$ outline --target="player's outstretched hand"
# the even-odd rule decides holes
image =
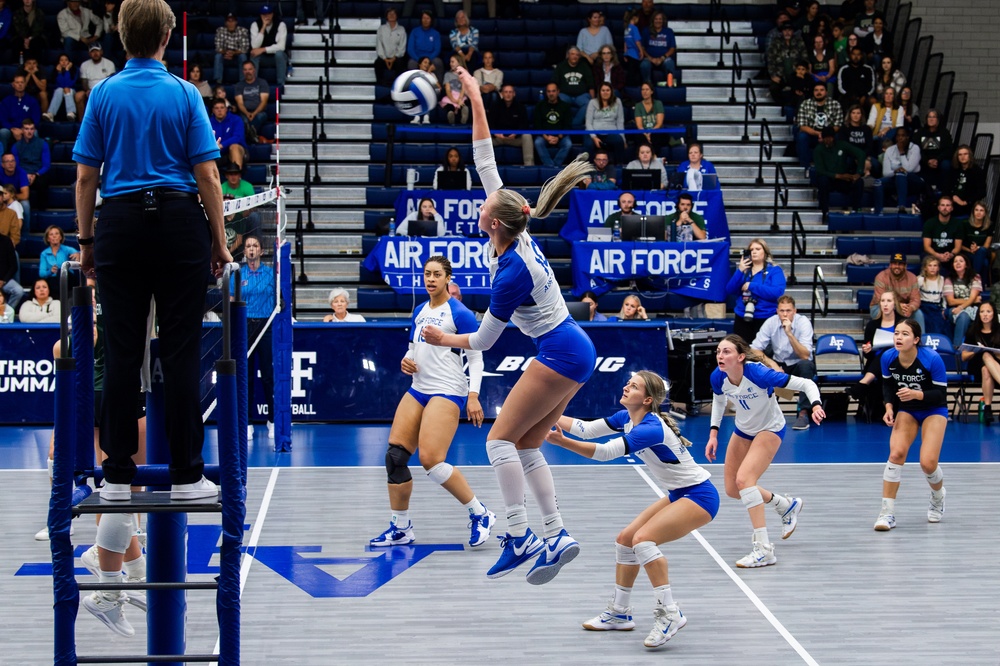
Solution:
[[[459,67],[456,71],[462,84],[462,90],[469,98],[471,103],[478,101],[482,105],[481,91],[479,83],[469,71],[463,67]]]
[[[821,423],[826,417],[825,411],[823,409],[821,405],[817,405],[812,408],[812,419],[816,425],[820,425]]]

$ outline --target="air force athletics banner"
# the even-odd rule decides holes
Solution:
[[[487,238],[383,236],[364,262],[364,267],[370,271],[379,270],[385,281],[395,292],[406,294],[425,294],[423,279],[423,263],[432,256],[441,255],[446,257],[452,264],[454,282],[458,284],[463,293],[486,294],[490,292],[489,270],[485,250]]]
[[[619,210],[617,200],[622,191],[612,190],[573,190],[569,195],[569,209],[567,222],[560,231],[560,236],[569,242],[587,240],[589,228],[602,228],[605,220],[609,215]],[[686,192],[693,197],[693,210],[705,218],[708,238],[729,240],[729,229],[721,189]],[[636,199],[635,213],[646,215],[669,215],[674,214],[680,191],[632,191]]]
[[[589,289],[600,295],[613,287],[615,282],[642,278],[648,280],[651,288],[713,302],[726,301],[725,286],[729,278],[729,243],[722,240],[680,243],[658,242],[574,242],[572,250],[573,294],[579,297]]]
[[[482,233],[478,230],[479,208],[486,200],[485,190],[460,190],[456,191],[434,190],[404,190],[398,195],[395,205],[395,217],[397,226],[410,214],[417,210],[421,199],[431,199],[434,203],[435,209],[444,219],[448,233],[460,236],[478,236]]]

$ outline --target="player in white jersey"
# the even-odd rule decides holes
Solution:
[[[654,373],[643,370],[632,375],[624,388],[620,403],[624,409],[607,418],[588,422],[564,416],[560,418],[557,426],[547,437],[547,441],[589,458],[605,462],[631,453],[640,458],[668,491],[668,496],[653,503],[639,514],[616,538],[616,582],[614,594],[605,611],[582,625],[585,629],[595,631],[618,630],[631,631],[635,625],[631,614],[630,597],[640,566],[644,568],[654,589],[654,626],[644,642],[647,648],[662,646],[688,622],[673,599],[668,576],[668,564],[657,544],[676,540],[709,523],[719,511],[719,494],[709,479],[710,473],[696,463],[688,450],[691,442],[682,436],[675,422],[661,412],[660,406],[666,399],[667,390],[664,381]],[[563,431],[587,440],[621,433],[625,435],[603,443],[582,442],[565,436]]]
[[[432,324],[452,334],[474,332],[478,327],[475,315],[460,302],[450,297],[448,286],[452,273],[450,261],[442,256],[429,257],[424,266],[424,281],[430,300],[414,311],[408,351],[401,362],[402,372],[413,377],[411,387],[398,404],[388,439],[388,448],[385,459],[391,514],[389,529],[369,541],[373,548],[406,545],[416,541],[408,512],[413,483],[407,462],[418,448],[419,459],[429,478],[453,495],[468,510],[471,530],[469,545],[475,547],[488,539],[496,518],[475,496],[463,474],[445,460],[459,422],[461,409],[465,406],[469,420],[479,428],[485,417],[478,399],[484,368],[481,351],[468,351],[469,377],[464,372],[461,350],[428,345],[420,334],[424,327]]]
[[[536,562],[526,576],[530,584],[545,584],[579,553],[579,545],[564,528],[558,507],[552,474],[539,447],[573,396],[590,377],[597,359],[593,343],[571,317],[546,259],[526,230],[530,217],[546,218],[564,195],[590,174],[585,155],[570,164],[543,186],[534,210],[521,195],[504,188],[495,163],[490,132],[477,82],[463,67],[457,69],[472,106],[474,162],[488,196],[481,208],[479,228],[490,237],[485,250],[490,262],[491,303],[477,332],[469,334],[447,334],[432,325],[424,328],[424,338],[431,344],[479,350],[491,349],[510,320],[536,343],[537,354],[508,395],[488,437],[487,450],[504,498],[508,528],[505,536],[500,537],[502,553],[486,576],[498,579],[533,558]],[[529,529],[524,501],[526,483],[543,512],[543,542]]]
[[[764,504],[771,506],[782,518],[782,539],[790,538],[797,524],[797,516],[803,505],[802,498],[783,496],[760,487],[758,481],[770,464],[780,445],[786,428],[785,420],[774,394],[774,389],[785,388],[797,391],[805,391],[811,405],[811,418],[818,426],[825,417],[820,401],[820,392],[813,381],[773,370],[763,365],[761,356],[738,335],[728,335],[720,342],[717,349],[717,368],[711,375],[711,383],[714,394],[710,434],[705,453],[709,462],[714,462],[718,445],[718,431],[728,402],[732,403],[736,413],[735,428],[726,451],[724,470],[725,489],[728,496],[741,499],[748,512],[753,528],[753,546],[750,553],[736,562],[736,567],[747,568],[767,566],[775,563],[774,547],[767,534]]]

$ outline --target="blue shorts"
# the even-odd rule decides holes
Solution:
[[[925,419],[931,416],[943,416],[946,420],[949,415],[948,408],[944,406],[922,410],[915,410],[911,411],[902,408],[897,411],[907,413],[917,421],[918,425],[921,425]]]
[[[438,397],[444,398],[453,402],[458,406],[460,411],[464,410],[467,402],[467,396],[460,396],[444,394],[427,394],[419,392],[411,387],[407,392],[410,395],[423,407],[426,407],[432,397]]]
[[[742,438],[752,441],[757,433],[750,435],[743,432],[738,428],[734,428],[734,434]],[[768,431],[770,432],[774,432],[782,441],[788,425],[782,427],[779,431]]]
[[[590,338],[572,318],[568,318],[553,330],[534,340],[537,350],[536,360],[561,375],[582,384],[588,380],[593,372],[596,361],[596,350]]]
[[[718,491],[712,483],[710,479],[706,480],[696,485],[669,491],[668,496],[670,502],[674,502],[682,498],[687,498],[708,512],[713,519],[718,513],[720,502]]]

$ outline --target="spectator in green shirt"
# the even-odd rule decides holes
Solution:
[[[816,147],[813,154],[816,170],[820,207],[825,217],[829,210],[830,192],[834,190],[846,193],[850,196],[850,207],[854,210],[861,209],[864,187],[863,175],[865,166],[866,155],[862,150],[847,142],[836,139],[836,131],[832,126],[822,128],[820,142]]]
[[[243,253],[243,237],[254,230],[255,223],[249,210],[225,216],[225,226],[228,248],[235,262],[241,261]],[[225,171],[225,180],[222,184],[223,200],[230,200],[250,196],[255,193],[253,186],[248,182],[242,179],[240,166],[231,162]]]
[[[668,227],[666,240],[671,240],[671,227],[676,228],[675,238],[677,242],[699,241],[707,239],[706,225],[704,217],[693,210],[693,198],[690,193],[680,193],[676,212],[665,219]]]
[[[636,203],[635,196],[629,192],[622,192],[618,199],[619,210],[609,215],[604,222],[604,226],[612,229],[617,222],[620,225],[622,215],[632,214]]]
[[[949,277],[953,276],[952,265],[953,258],[962,251],[966,233],[965,221],[952,219],[954,205],[951,196],[944,195],[938,198],[937,209],[937,216],[925,221],[922,235],[923,241],[924,253],[935,257],[940,263],[942,275]]]

